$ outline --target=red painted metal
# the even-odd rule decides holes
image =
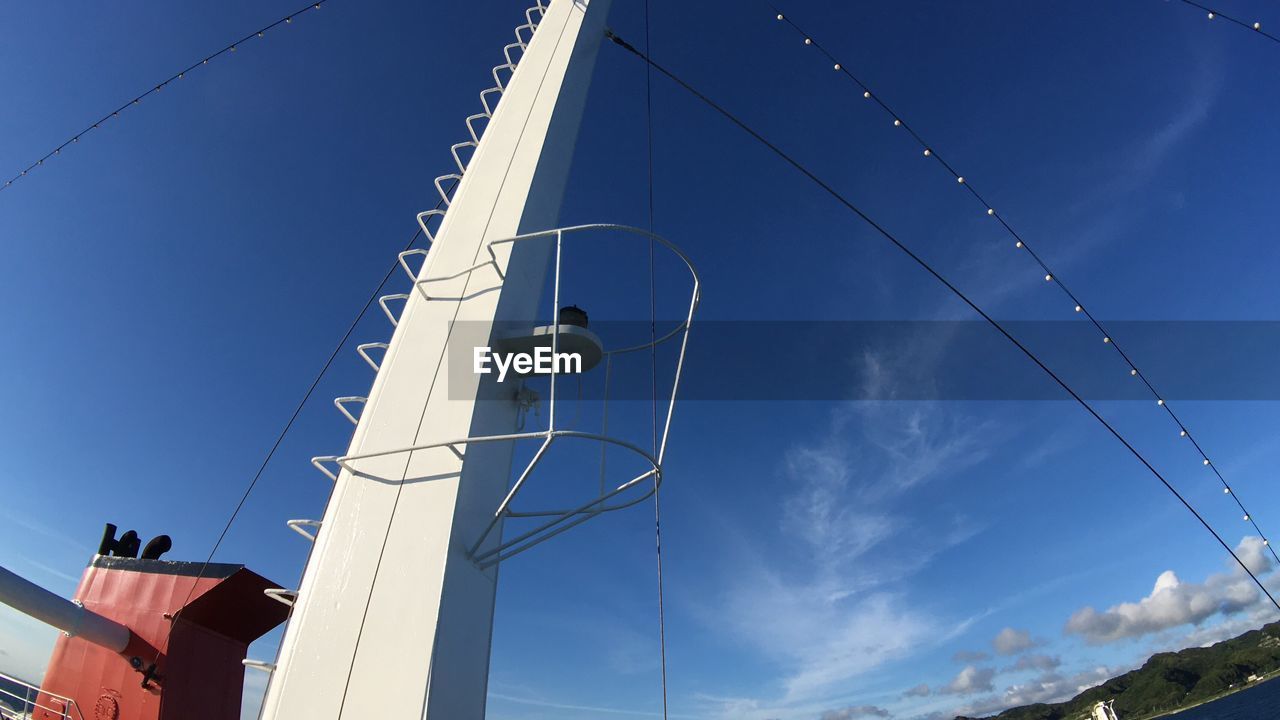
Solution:
[[[38,703],[42,708],[33,715],[33,720],[217,720],[239,720],[247,645],[286,619],[289,608],[263,595],[263,590],[277,585],[239,565],[209,564],[198,581],[202,563],[96,556],[84,574],[75,596],[88,609],[129,627],[135,638],[122,654],[75,637],[59,637],[47,670]],[[155,661],[158,678],[143,686],[144,674],[130,662],[135,658],[142,671]],[[64,715],[55,710],[63,704],[49,693],[73,698],[75,706]]]

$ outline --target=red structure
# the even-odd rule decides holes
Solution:
[[[59,637],[48,667],[33,720],[239,720],[244,672],[242,663],[250,643],[285,620],[289,609],[262,592],[277,585],[240,565],[181,562],[98,555],[86,570],[74,598],[85,608],[128,627],[135,637],[125,652],[119,653],[77,637]],[[56,712],[66,704],[55,696],[70,697],[78,709]]]

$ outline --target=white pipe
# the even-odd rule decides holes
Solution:
[[[91,611],[76,603],[49,591],[19,576],[0,566],[0,602],[36,619],[63,631],[70,637],[79,637],[117,652],[123,652],[131,640],[132,633],[127,627]]]

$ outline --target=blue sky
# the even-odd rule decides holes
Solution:
[[[0,354],[6,401],[0,414],[2,565],[69,596],[105,522],[175,538],[174,558],[202,559],[284,419],[434,197],[432,186],[524,8],[517,3],[332,2],[189,76],[0,193],[0,323],[10,351]],[[1061,401],[742,402],[685,402],[677,410],[663,496],[669,679],[672,717],[798,718],[917,717],[1061,697],[1165,649],[1203,642],[1275,619],[1225,563],[1226,556],[1143,468],[1076,405]],[[1280,48],[1174,2],[785,4],[789,12],[893,105],[989,198],[1101,318],[1120,320],[1268,320],[1280,317],[1274,240]],[[653,54],[801,158],[1003,320],[1074,320],[1070,306],[962,191],[831,68],[755,2],[653,3]],[[654,78],[656,228],[691,254],[705,280],[702,320],[972,320],[963,305],[804,179],[677,88]],[[488,716],[509,719],[660,716],[652,514],[642,508],[588,524],[503,566]],[[152,82],[295,7],[276,1],[167,5],[12,4],[0,29],[0,172],[19,168]],[[308,549],[282,523],[321,514],[329,487],[306,460],[343,449],[349,428],[327,399],[365,392],[371,376],[350,348],[321,385],[218,554],[288,585],[297,581]],[[646,224],[643,66],[609,46],[602,52],[561,219]],[[1267,530],[1280,523],[1274,479],[1280,412],[1271,401],[1198,401],[1175,406]],[[1245,522],[1153,402],[1114,402],[1098,405],[1247,557],[1263,563]],[[0,610],[0,668],[38,678],[54,633]],[[887,350],[831,360],[855,376],[893,383]],[[634,43],[643,35],[641,5],[618,1],[610,24]],[[947,369],[946,337],[906,354],[920,371]],[[1069,359],[1127,372],[1101,342]],[[1232,14],[1280,23],[1266,2],[1232,0]],[[376,311],[354,333],[359,342],[384,340],[390,328]],[[859,393],[833,373],[832,399]],[[252,649],[270,658],[278,631]]]

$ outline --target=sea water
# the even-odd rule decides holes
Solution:
[[[1171,716],[1172,720],[1271,720],[1280,717],[1280,681],[1268,681],[1217,700]]]

